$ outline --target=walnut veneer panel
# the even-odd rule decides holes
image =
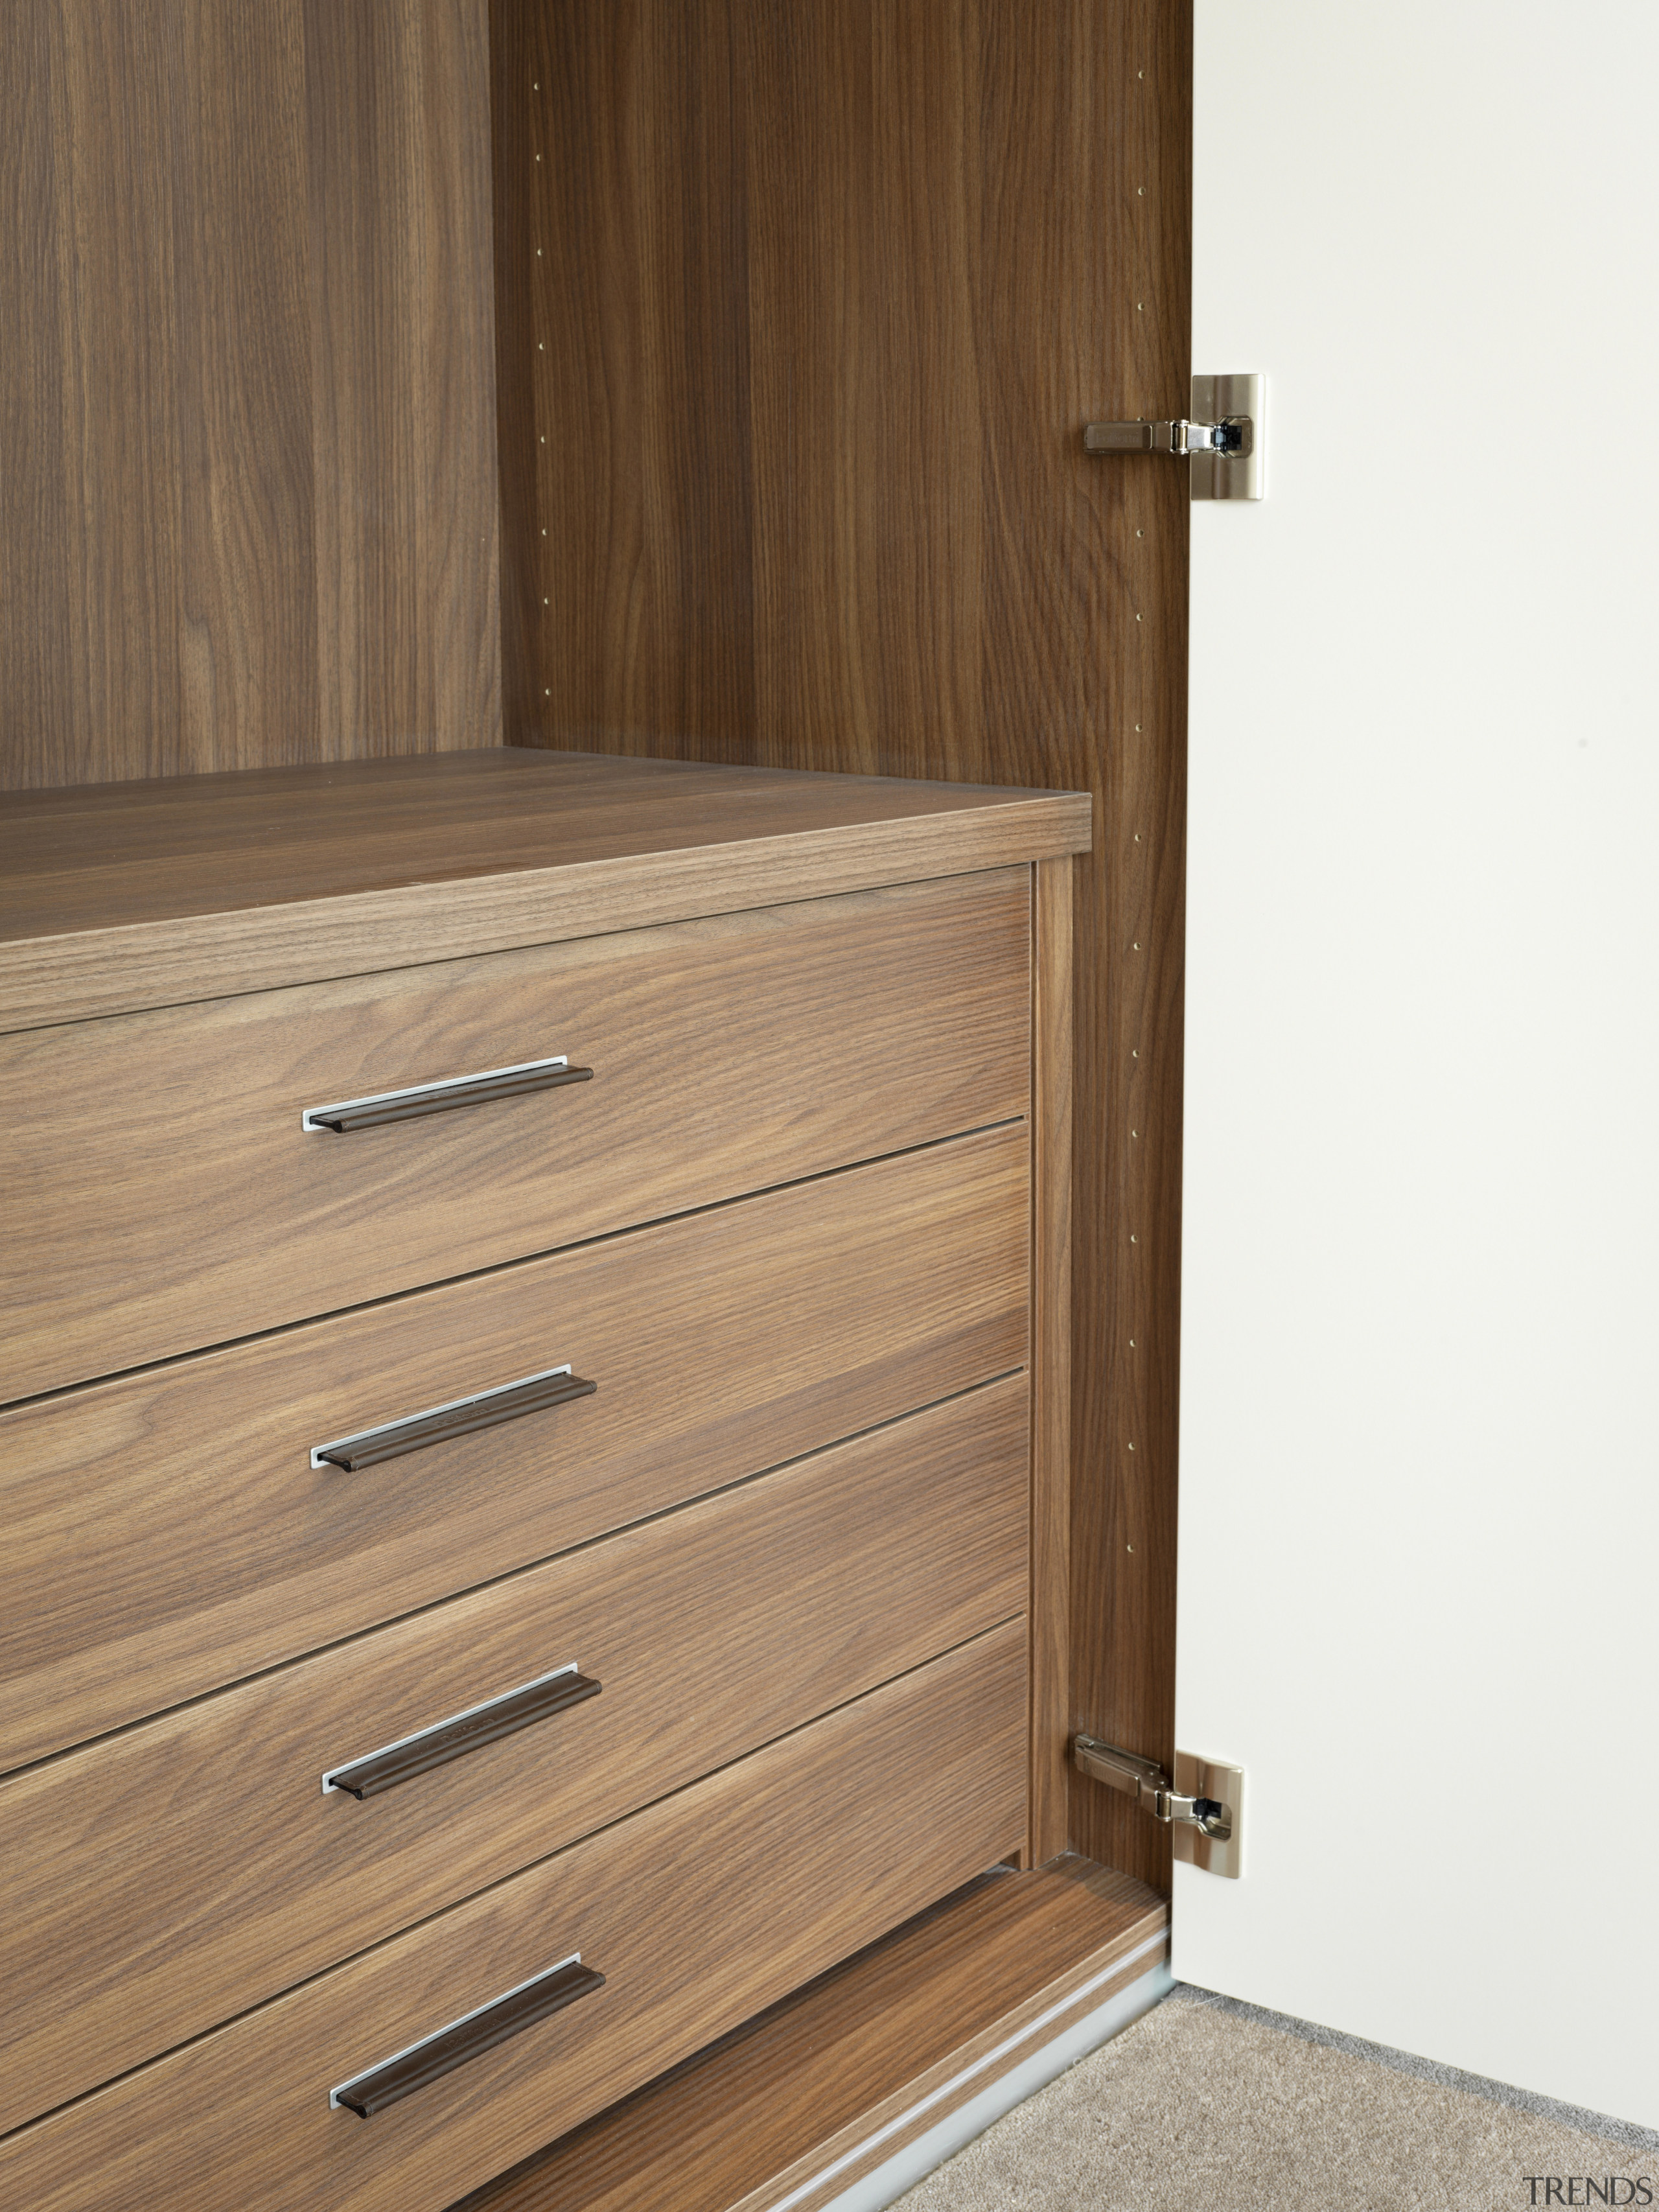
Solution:
[[[0,1419],[0,1766],[11,1767],[373,1625],[1023,1364],[1028,1353],[1029,1148],[1024,1124],[966,1139],[11,1411]],[[566,1362],[599,1385],[595,1396],[349,1474],[308,1465],[311,1445]]]
[[[498,741],[501,723],[486,0],[27,0],[0,19],[0,80],[14,89],[0,145],[11,216],[0,244],[0,417],[6,428],[0,470],[0,785],[50,785]]]
[[[853,775],[825,775],[511,748],[6,794],[0,798],[0,944],[224,914],[240,917],[256,906],[337,901],[378,890],[417,887],[431,899],[447,884],[520,872],[569,873],[627,861],[662,864],[678,853],[708,849],[730,867],[747,846],[788,840],[803,862],[811,839],[846,848],[880,824],[931,824],[943,848],[938,874],[988,866],[969,841],[990,816],[1030,840],[1025,859],[1088,842],[1089,807],[1081,795]],[[588,927],[626,926],[617,913]]]
[[[7,2018],[0,2130],[17,2124],[830,1709],[1025,1609],[1028,1404],[1024,1376],[1012,1376],[765,1477],[0,1784],[0,1863],[7,1867],[8,1909],[0,1942]],[[319,1789],[322,1774],[573,1662],[603,1685],[599,1694],[364,1802]]]
[[[1144,1948],[1168,1926],[1164,1903],[1146,1887],[1071,1858],[1021,1874],[1000,1869],[937,1905],[510,2172],[483,2186],[452,2212],[760,2212],[801,2187],[805,2180],[1096,1977],[1109,1975],[1088,2004],[1111,1993],[1110,1968],[1121,1962],[1126,1979],[1146,1972],[1159,1954]],[[963,2098],[943,2101],[803,2200],[815,2208]],[[987,2069],[970,2087],[996,2078]]]
[[[1063,1852],[1069,1827],[1072,1295],[1074,1033],[1073,862],[1069,859],[1040,863],[1034,871],[1034,981],[1032,1121],[1034,1171],[1032,1298],[1031,1686],[1032,1860],[1039,1864]]]
[[[40,1025],[999,866],[1084,848],[1090,836],[1087,796],[545,754],[515,749],[0,797],[0,1030]]]
[[[0,1395],[13,1400],[1024,1113],[1029,1085],[1029,871],[1018,869],[306,987],[0,1038],[0,1083],[10,1098],[9,1239],[0,1269]],[[557,1054],[594,1070],[592,1081],[345,1134],[302,1129],[302,1109]]]
[[[319,754],[331,759],[500,743],[499,517],[490,475],[496,466],[486,0],[306,0],[307,127],[313,351],[312,441],[315,479]],[[269,766],[295,754],[264,740],[235,763]]]
[[[796,1987],[1024,1843],[1025,1811],[1025,1630],[1018,1620],[908,1675],[0,2142],[0,2197],[39,2212],[173,2212],[184,2178],[193,2212],[432,2212]],[[608,1977],[605,1988],[367,2122],[327,2104],[330,2088],[574,1953]]]
[[[1185,472],[1158,461],[1087,458],[1079,434],[1088,419],[1180,415],[1188,404],[1191,27],[1183,0],[491,0],[504,601],[514,637],[503,717],[509,742],[1088,790],[1098,801],[1096,854],[1078,872],[1073,1723],[1168,1760],[1173,1749],[1188,507]],[[1073,1841],[1153,1881],[1167,1881],[1167,1838],[1128,1803],[1078,1778]]]

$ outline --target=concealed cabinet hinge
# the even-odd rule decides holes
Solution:
[[[1240,1826],[1243,1777],[1242,1769],[1177,1752],[1174,1781],[1157,1762],[1079,1733],[1073,1741],[1073,1760],[1081,1772],[1127,1795],[1157,1820],[1171,1827],[1175,1856],[1219,1875],[1237,1878],[1240,1869]]]
[[[1163,452],[1182,459],[1200,452],[1215,452],[1244,458],[1254,447],[1254,424],[1247,416],[1212,423],[1194,422],[1185,418],[1099,422],[1085,425],[1085,450],[1091,453]]]
[[[1083,433],[1085,452],[1093,454],[1159,453],[1190,461],[1190,492],[1193,501],[1259,499],[1263,495],[1261,471],[1263,379],[1257,374],[1194,376],[1191,382],[1192,419],[1118,421],[1085,423]]]

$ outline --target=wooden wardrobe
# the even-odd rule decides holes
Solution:
[[[125,821],[156,780],[505,748],[1093,793],[1092,849],[1070,860],[1075,968],[1069,1506],[1046,1600],[1070,1727],[1172,1764],[1188,513],[1185,475],[1149,462],[1106,468],[1081,450],[1085,419],[1182,413],[1188,386],[1190,21],[1186,6],[1141,0],[31,0],[0,21],[5,347],[0,353],[0,787],[23,794],[97,787]],[[1144,1967],[1169,1878],[1167,1835],[1127,1800],[1065,1770],[1044,1834],[1052,1865],[975,1881],[467,2200],[483,2212],[824,2204],[992,2050]],[[33,1786],[80,1739],[16,1769]],[[395,806],[396,772],[352,800]]]

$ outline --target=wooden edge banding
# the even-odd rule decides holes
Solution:
[[[1039,1865],[1067,1850],[1070,1787],[1066,1751],[1069,1729],[1071,1407],[1073,1006],[1073,865],[1070,857],[1041,860],[1033,868],[1032,1148],[1033,1152],[1030,1522],[1030,1860]]]
[[[801,2161],[728,2207],[728,2212],[771,2212],[787,2200],[790,2212],[823,2212],[837,2197],[1012,2071],[1094,2010],[1158,1966],[1168,1952],[1168,1936],[1163,1912],[1152,1912],[1136,1935],[1109,1944],[1007,2014]]]
[[[1086,848],[1092,831],[1087,796],[1046,793],[966,811],[435,883],[0,944],[0,1033],[200,1000],[287,986],[1042,860]]]

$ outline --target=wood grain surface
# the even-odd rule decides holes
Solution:
[[[1116,1942],[1073,1961],[1061,1975],[928,2069],[880,2099],[867,2113],[769,2180],[748,2191],[732,2212],[830,2212],[847,2188],[875,2172],[1036,2056],[1048,2042],[1064,2036],[1103,2004],[1155,1969],[1169,1948],[1163,1900],[1152,1893],[1138,1942]],[[1127,1882],[1133,1878],[1108,1874],[1106,1882]]]
[[[0,800],[0,1031],[42,1025],[1000,866],[1087,847],[1091,819],[1087,796],[561,756],[511,749],[14,795]]]
[[[1073,862],[1068,859],[1037,864],[1033,875],[1032,1162],[1031,1484],[1030,1498],[1031,1862],[1038,1866],[1065,1851],[1069,1827],[1071,1449],[1073,1188],[1072,1183],[1075,1017]]]
[[[1018,1875],[1003,1870],[971,1885],[530,2160],[469,2197],[453,2212],[762,2212],[868,2141],[872,2133],[1054,2006],[1106,1975],[1083,2002],[1103,2002],[1119,1972],[1128,1980],[1154,1964],[1168,1912],[1155,1892],[1073,1859]],[[811,2212],[908,2137],[905,2129],[799,2200]],[[959,2100],[944,2099],[919,2120],[923,2127]],[[989,2069],[967,2086],[969,2094],[995,2075]],[[1018,2043],[1011,2063],[1030,2048]]]
[[[1188,502],[1184,472],[1157,458],[1091,460],[1080,449],[1088,419],[1183,413],[1188,403],[1190,9],[1172,0],[492,0],[498,344],[507,603],[524,639],[503,706],[509,742],[1090,790],[1098,806],[1095,855],[1079,871],[1073,1722],[1164,1759],[1173,1743]],[[1073,1840],[1119,1866],[1166,1882],[1167,1842],[1135,1809],[1079,1778]]]
[[[1029,870],[1015,869],[255,995],[0,1038],[0,1082],[16,1102],[9,1135],[9,1237],[0,1263],[0,1395],[9,1401],[251,1334],[1025,1113],[1029,1086]],[[594,1071],[591,1081],[347,1134],[303,1129],[303,1109],[562,1054]]]
[[[185,2175],[192,2212],[434,2211],[763,2008],[1024,1844],[1026,1628],[1016,1620],[198,2040],[0,2142],[0,2197],[37,2212],[173,2212]],[[328,2106],[330,2088],[575,1953],[607,1978],[605,1988],[367,2122]]]
[[[1025,1364],[1030,1157],[1023,1124],[927,1150],[0,1414],[0,1769],[9,1769],[199,1695]],[[311,1445],[568,1362],[599,1386],[594,1396],[347,1475],[308,1463]]]
[[[0,1984],[7,1991],[7,2063],[0,2079],[0,2132],[236,2014],[1025,1609],[1028,1391],[1016,1375],[817,1455],[0,1784],[0,1860],[7,1868],[8,1910],[0,1935]],[[599,1695],[364,1802],[320,1789],[321,1774],[572,1663],[603,1685]]]
[[[7,343],[0,353],[0,787],[37,787],[499,742],[500,682],[486,0],[28,0],[0,19],[0,77],[13,91],[0,146],[7,186],[0,289]]]

